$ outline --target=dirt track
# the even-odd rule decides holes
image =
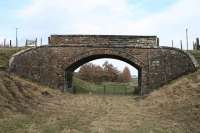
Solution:
[[[181,78],[168,85],[161,88],[161,90],[153,92],[151,95],[143,99],[141,97],[133,96],[103,96],[84,94],[86,95],[81,94],[77,95],[65,94],[36,84],[14,76],[9,76],[6,72],[1,72],[0,85],[1,116],[0,123],[0,132],[5,133],[23,133],[27,132],[34,133],[57,133],[74,132],[72,133],[81,132],[98,132],[102,133],[119,132],[134,132],[138,133],[161,132],[173,132],[177,133],[192,132],[196,133],[200,131],[199,127],[200,125],[200,85],[199,81],[200,77],[200,71],[195,73]]]

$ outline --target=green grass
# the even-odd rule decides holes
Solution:
[[[14,54],[23,49],[24,48],[0,48],[0,70],[4,70],[8,68],[9,62],[10,57]]]
[[[99,84],[92,83],[90,82],[84,81],[75,77],[74,80],[74,88],[75,88],[77,93],[90,93],[105,94],[103,93],[108,94],[133,94],[135,89],[136,86],[137,88],[137,81],[135,81],[135,80],[129,83],[124,83],[110,82],[106,82]]]
[[[200,51],[195,50],[191,50],[190,53],[195,57],[199,64],[200,64]]]

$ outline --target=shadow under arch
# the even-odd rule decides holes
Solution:
[[[129,64],[138,70],[138,87],[135,91],[134,93],[139,94],[141,93],[141,89],[142,73],[143,62],[140,61],[140,60],[133,57],[130,57],[128,53],[122,52],[120,50],[120,53],[103,53],[105,52],[100,53],[96,53],[93,51],[94,53],[92,54],[88,54],[88,53],[84,55],[82,54],[78,56],[73,59],[69,60],[70,64],[65,70],[64,81],[64,90],[72,93],[76,93],[75,87],[74,89],[73,86],[73,72],[82,65],[89,62],[98,59],[107,58],[116,59],[125,62]]]

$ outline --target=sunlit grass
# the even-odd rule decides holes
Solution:
[[[24,48],[0,48],[0,69],[6,70],[4,69],[8,68],[9,60],[12,55],[19,51],[23,49]]]
[[[76,91],[76,93],[87,93],[104,94],[112,94],[127,95],[134,94],[134,91],[138,85],[137,80],[137,79],[134,80],[130,82],[126,83],[110,82],[105,82],[97,84],[98,83],[93,83],[85,81],[75,77],[74,80],[74,87]]]

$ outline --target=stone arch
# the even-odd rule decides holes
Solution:
[[[64,79],[66,79],[68,75],[71,79],[73,70],[82,64],[86,63],[88,61],[104,57],[108,57],[121,60],[126,62],[132,65],[140,70],[140,89],[137,93],[141,95],[147,94],[170,81],[175,79],[183,75],[193,72],[197,70],[198,64],[192,56],[188,54],[183,51],[177,49],[165,47],[143,47],[123,46],[109,45],[111,46],[99,45],[83,45],[69,44],[71,45],[48,46],[44,46],[35,48],[23,51],[13,56],[10,61],[9,67],[9,71],[14,73],[18,75],[41,83],[50,87],[63,90],[66,86]]]
[[[93,49],[79,54],[69,59],[68,58],[67,65],[65,68],[65,76],[64,74],[65,80],[64,85],[64,89],[70,92],[75,93],[75,91],[72,84],[73,80],[73,74],[74,70],[75,70],[82,65],[90,61],[103,58],[108,58],[117,59],[125,62],[136,68],[138,71],[138,90],[134,91],[137,93],[142,93],[142,74],[144,70],[144,68],[143,70],[145,64],[144,63],[141,59],[138,58],[133,55],[131,55],[124,50],[119,50],[113,49],[115,50],[105,49]]]

